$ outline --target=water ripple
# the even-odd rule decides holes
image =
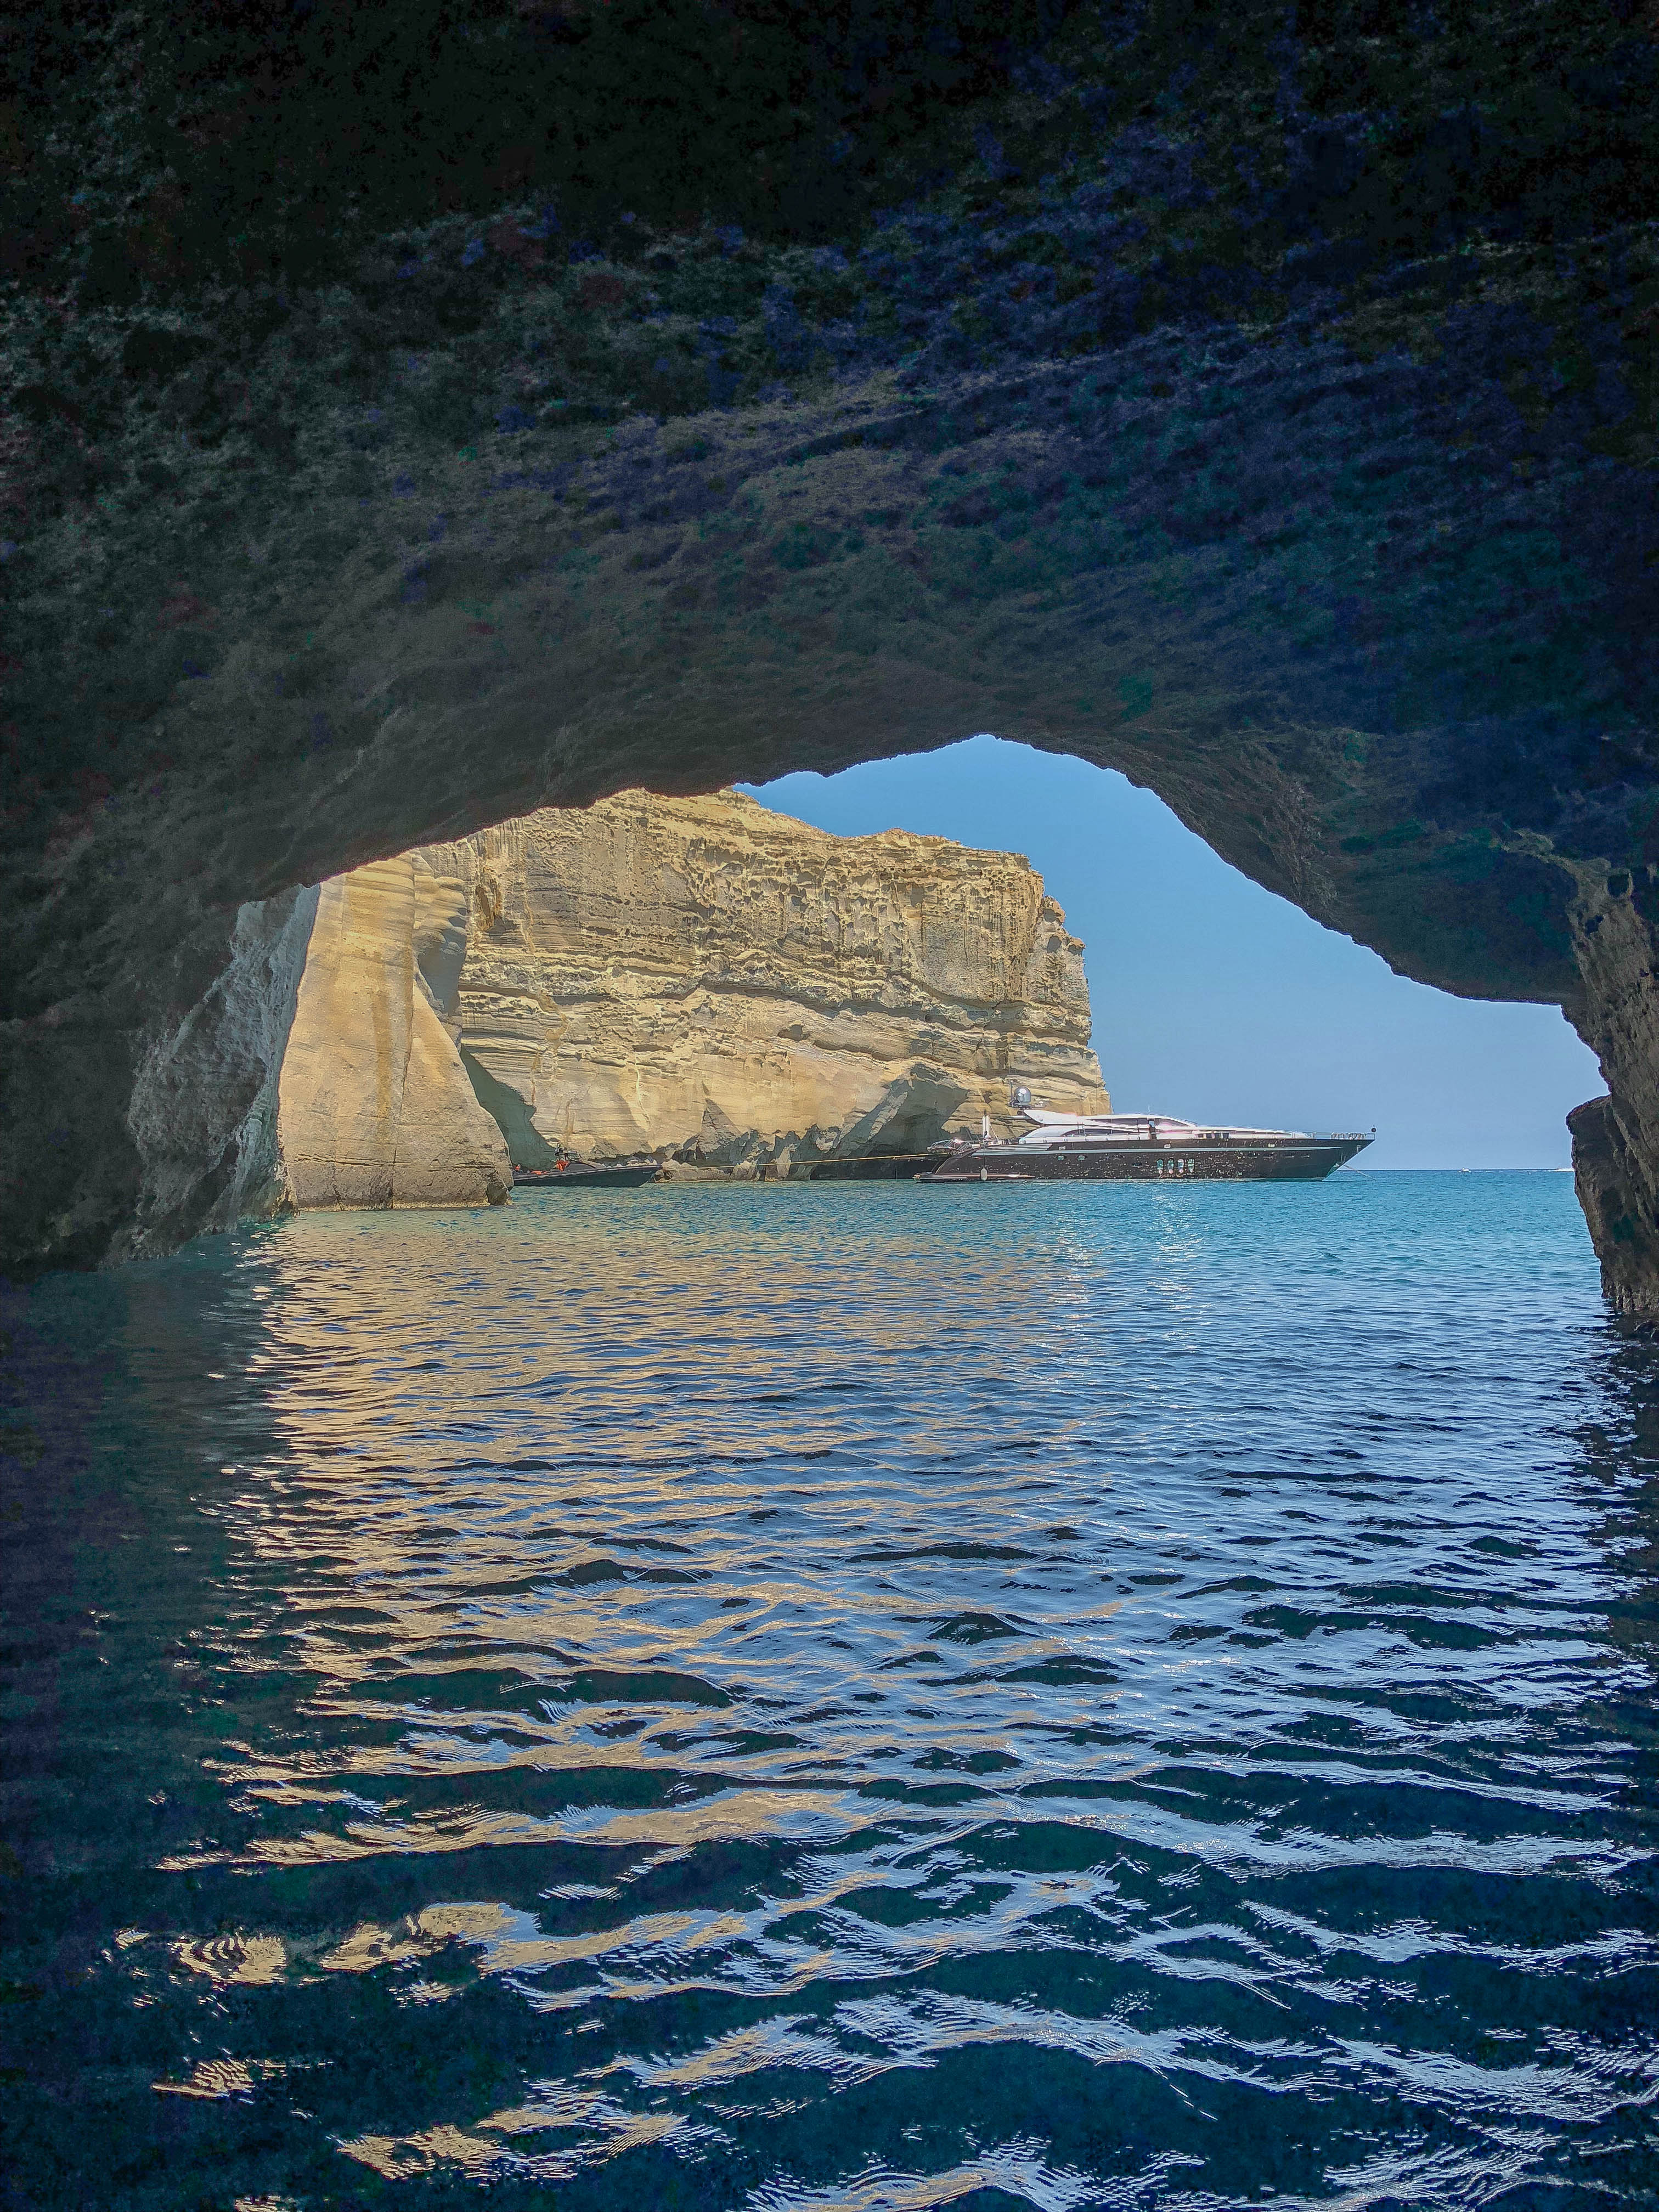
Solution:
[[[1655,1913],[1655,1357],[1608,1326],[1565,1177],[1348,1176],[1318,1188],[988,1191],[741,1187],[526,1197],[500,1215],[313,1216],[97,1284],[52,1283],[15,1302],[25,1412],[46,1466],[19,1487],[14,1523],[43,1624],[19,1660],[17,1833],[33,1883],[14,1953],[17,2017],[56,2021],[28,2050],[24,2203],[52,2206],[490,2202],[861,2212],[938,2206],[1429,2208],[1659,2203],[1659,1916]]]

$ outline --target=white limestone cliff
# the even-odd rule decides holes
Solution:
[[[501,1130],[478,1103],[442,1016],[434,987],[453,989],[465,944],[465,906],[454,884],[441,884],[422,861],[405,855],[360,868],[322,885],[280,1081],[280,1153],[292,1201],[299,1209],[499,1203],[510,1193],[510,1168]]]
[[[450,845],[423,848],[325,885],[282,1085],[283,1152],[299,1205],[477,1202],[506,1160],[481,1132],[482,1118],[521,1165],[546,1161],[558,1145],[595,1159],[654,1152],[746,1173],[784,1173],[826,1157],[920,1150],[948,1128],[1012,1130],[1008,1091],[1020,1083],[1054,1109],[1103,1111],[1109,1103],[1092,1050],[1082,949],[1026,860],[902,832],[837,839],[729,792],[684,800],[629,791],[584,810],[545,810]]]

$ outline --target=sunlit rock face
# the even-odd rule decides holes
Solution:
[[[299,1209],[500,1203],[509,1194],[511,1172],[501,1130],[477,1103],[443,1019],[465,948],[466,907],[459,888],[406,856],[368,865],[321,886],[280,1080],[278,1205]]]
[[[664,1150],[716,1164],[777,1169],[837,1154],[918,1151],[949,1128],[1009,1124],[1009,1087],[1023,1084],[1058,1110],[1104,1111],[1109,1104],[1093,1050],[1081,947],[1028,861],[898,831],[843,840],[777,815],[729,789],[708,799],[665,799],[631,791],[585,810],[547,810],[413,857],[455,893],[469,925],[452,1005],[453,1033],[478,1089],[507,1131],[516,1164],[538,1164],[558,1145],[596,1158]]]
[[[916,1151],[956,1127],[1012,1129],[1010,1089],[1023,1085],[1056,1110],[1106,1111],[1109,1103],[1092,1049],[1082,947],[1025,860],[901,832],[839,840],[727,791],[693,800],[627,792],[586,810],[544,810],[455,842],[370,864],[321,886],[280,1080],[278,1142],[263,1209],[495,1203],[507,1194],[512,1164],[544,1164],[559,1146],[596,1159],[653,1152],[739,1172],[779,1173],[832,1156]]]

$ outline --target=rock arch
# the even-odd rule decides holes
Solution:
[[[178,744],[203,771],[88,817],[39,865],[55,877],[58,929],[88,933],[104,971],[13,1036],[10,1123],[27,1181],[14,1249],[42,1261],[158,1249],[258,1200],[260,1116],[303,922],[295,896],[336,870],[548,804],[580,804],[629,784],[684,793],[945,743],[980,727],[1115,768],[1154,789],[1232,863],[1417,977],[1464,994],[1557,1000],[1626,1079],[1620,1109],[1638,1118],[1646,1004],[1641,886],[1492,822],[1478,789],[1449,803],[1468,726],[1401,727],[1396,698],[1414,672],[1363,641],[1310,654],[1292,633],[1252,622],[1263,568],[1179,531],[1196,444],[1230,442],[1261,506],[1323,470],[1331,483],[1375,445],[1378,376],[1319,348],[1285,347],[1274,412],[1251,423],[1223,409],[1237,363],[1170,342],[1129,357],[967,380],[929,395],[873,389],[809,419],[788,407],[703,418],[691,461],[674,428],[633,422],[526,478],[449,457],[423,488],[362,508],[359,543],[325,572],[289,558],[280,623],[246,609],[234,653],[173,707]],[[1146,505],[1169,501],[1146,547],[1121,544],[1125,475]],[[1164,451],[1125,460],[1124,447],[1155,412]],[[1355,502],[1380,509],[1405,487],[1373,476]],[[1407,450],[1393,471],[1411,483],[1431,457]],[[1455,515],[1457,485],[1414,491]],[[1162,368],[1175,408],[1139,396]]]
[[[1109,110],[1116,137],[1005,202],[1011,158],[994,132],[970,207],[909,212],[861,263],[756,248],[747,346],[810,395],[798,402],[726,356],[725,316],[686,325],[679,368],[719,404],[698,415],[665,381],[653,410],[572,428],[514,403],[468,416],[466,333],[545,310],[570,374],[644,393],[659,372],[649,264],[567,267],[515,213],[440,224],[410,249],[371,239],[355,276],[311,294],[228,290],[195,320],[135,282],[124,305],[81,271],[81,315],[44,296],[14,320],[46,368],[18,392],[59,506],[0,553],[13,611],[5,809],[4,1263],[22,1270],[160,1250],[260,1202],[274,1079],[315,884],[340,870],[531,811],[639,786],[683,794],[944,743],[979,730],[1078,754],[1152,787],[1231,862],[1413,976],[1456,992],[1559,1003],[1602,1058],[1611,1094],[1573,1117],[1581,1188],[1615,1303],[1659,1312],[1659,761],[1655,753],[1659,505],[1651,418],[1659,240],[1640,185],[1656,83],[1650,38],[1608,17],[1559,104],[1534,100],[1503,11],[1483,7],[1484,94],[1505,119],[1356,110],[1314,125],[1297,70],[1336,100],[1349,63],[1310,13],[1299,58],[1275,9],[1233,52],[1203,10],[1149,10],[1132,116],[1118,98],[1127,48],[1078,49],[1066,95],[1085,140]],[[1242,167],[1181,91],[1200,51],[1216,88],[1255,69],[1269,122]],[[1431,101],[1466,33],[1428,11],[1393,83]],[[432,358],[405,392],[384,362],[417,324]],[[1009,107],[1010,133],[1037,143],[1032,78]],[[99,402],[116,362],[155,398]],[[240,327],[238,362],[215,364],[215,315]],[[863,301],[809,310],[817,283]]]

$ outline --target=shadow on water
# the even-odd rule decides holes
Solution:
[[[672,1188],[526,1198],[498,1215],[311,1216],[110,1278],[54,1280],[8,1298],[5,2205],[242,2208],[491,2203],[829,2209],[1640,2204],[1659,2200],[1654,1841],[1659,1353],[1608,1325],[1565,1177],[1346,1176],[1320,1188],[922,1192],[903,1186]]]

